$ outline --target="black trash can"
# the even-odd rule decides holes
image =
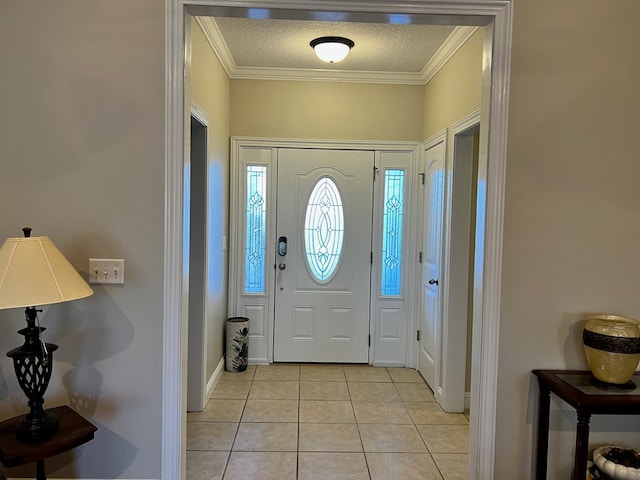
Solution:
[[[242,372],[246,370],[248,365],[249,319],[245,317],[231,317],[226,322],[226,345],[225,370],[233,372]]]

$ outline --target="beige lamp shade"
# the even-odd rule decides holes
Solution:
[[[27,307],[58,303],[87,297],[93,294],[93,290],[84,280],[48,237],[8,238],[0,248],[0,309]]]

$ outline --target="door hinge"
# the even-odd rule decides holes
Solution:
[[[420,330],[417,330],[416,340],[419,341],[420,341]]]
[[[424,185],[425,185],[425,173],[419,173],[419,175],[421,179],[421,184]]]
[[[371,344],[371,335],[369,335],[368,338],[368,345],[370,348]]]
[[[377,175],[379,171],[378,167],[374,166],[373,169],[373,181],[375,182]]]
[[[373,264],[373,253],[371,250],[370,255],[370,264]]]
[[[420,250],[419,255],[419,263],[422,264],[423,258],[423,254]]]

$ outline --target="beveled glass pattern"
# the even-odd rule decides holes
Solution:
[[[266,181],[267,171],[266,166],[251,165],[246,167],[246,210],[245,214],[246,228],[245,232],[246,240],[244,265],[245,263],[244,289],[245,293],[265,293],[265,266],[266,244]]]
[[[401,289],[402,241],[404,200],[404,170],[398,169],[386,169],[384,177],[384,194],[383,215],[382,248],[381,296],[400,296]]]
[[[335,182],[330,177],[322,177],[316,183],[311,193],[307,206],[304,225],[304,236],[305,256],[309,270],[317,282],[326,283],[332,278],[338,266],[342,252],[344,236],[344,215],[341,195]]]

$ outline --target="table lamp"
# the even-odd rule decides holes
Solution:
[[[13,359],[15,372],[18,383],[28,399],[29,413],[20,419],[16,426],[16,435],[19,440],[36,443],[43,441],[58,429],[58,420],[54,413],[43,409],[44,395],[51,377],[53,353],[59,346],[41,341],[41,333],[46,329],[39,324],[37,306],[59,303],[91,296],[94,292],[48,237],[30,237],[31,228],[23,228],[24,238],[8,238],[0,248],[0,309],[18,308],[25,307],[27,327],[18,331],[25,339],[24,344],[8,352],[7,356]]]

